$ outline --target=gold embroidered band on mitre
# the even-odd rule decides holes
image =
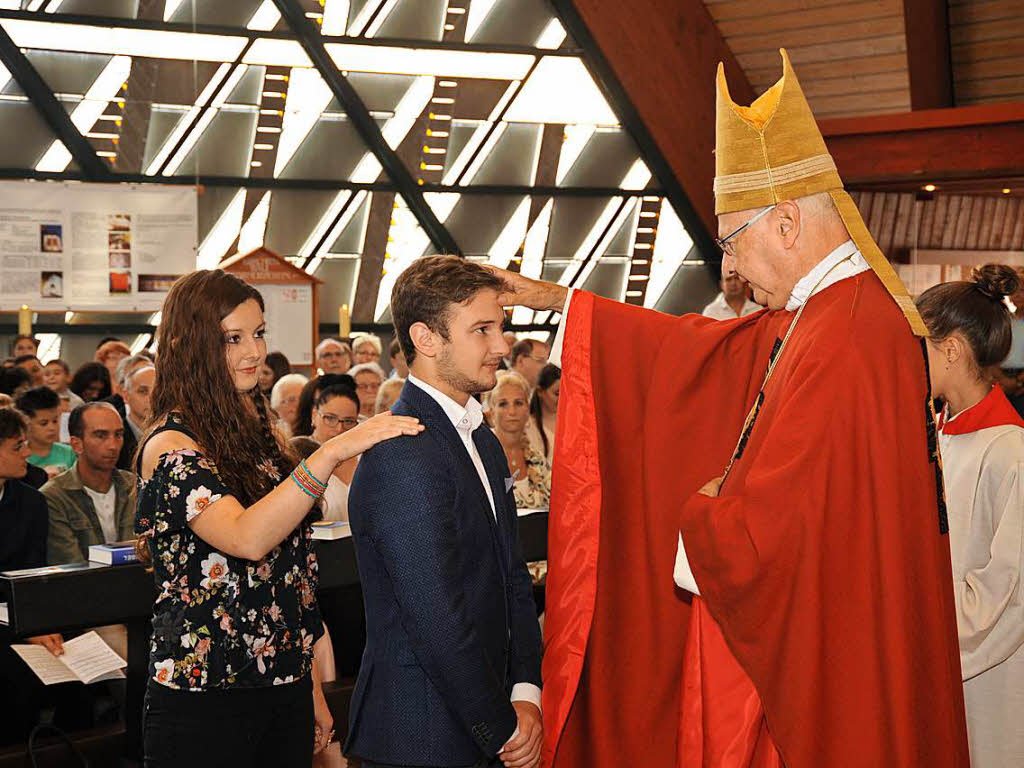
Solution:
[[[854,243],[903,312],[915,335],[928,336],[927,330],[902,281],[872,238],[856,206],[843,187],[842,181],[793,70],[786,51],[781,49],[783,73],[780,79],[748,107],[736,105],[729,93],[723,66],[719,64],[717,79],[715,214],[759,208],[823,192],[829,193]]]

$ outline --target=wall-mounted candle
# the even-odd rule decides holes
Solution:
[[[32,312],[28,305],[22,305],[18,314],[18,335],[32,335]]]
[[[339,338],[346,339],[350,336],[351,330],[351,320],[348,304],[342,304],[339,308]]]

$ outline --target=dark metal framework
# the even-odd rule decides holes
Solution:
[[[326,49],[322,36],[295,0],[273,0],[284,20],[298,37],[300,43],[316,69],[347,114],[354,127],[396,188],[434,246],[443,253],[462,253],[452,236],[440,221],[423,196],[423,192],[401,160],[386,142],[380,128],[350,82],[338,71]]]
[[[28,59],[8,35],[7,31],[0,26],[0,60],[19,84],[56,137],[60,139],[89,180],[105,180],[109,170],[71,120],[69,115]]]
[[[423,197],[424,192],[453,192],[465,195],[512,195],[597,198],[617,197],[625,199],[658,194],[669,199],[692,238],[697,251],[711,261],[717,261],[717,251],[707,230],[573,4],[572,0],[551,0],[551,4],[579,48],[540,49],[521,45],[486,45],[450,40],[443,41],[322,35],[308,18],[297,0],[274,0],[288,29],[252,30],[231,26],[166,22],[157,20],[60,13],[47,14],[17,10],[0,10],[0,19],[43,20],[53,23],[229,36],[247,39],[247,50],[255,40],[265,38],[298,41],[369,149],[383,168],[382,182],[358,183],[345,180],[203,176],[172,176],[119,173],[112,171],[95,152],[26,57],[0,25],[0,57],[56,135],[66,145],[81,170],[50,173],[26,169],[0,169],[0,179],[79,180],[121,183],[195,184],[212,186],[276,190],[344,190],[400,193],[432,243],[440,252],[459,253],[458,245]],[[391,149],[362,99],[334,64],[325,46],[331,43],[493,53],[512,53],[536,56],[564,56],[582,58],[659,183],[659,188],[628,190],[612,187],[577,187],[510,185],[475,185],[461,186],[416,182],[395,151]]]
[[[638,144],[641,154],[662,186],[667,197],[692,239],[699,252],[710,261],[720,262],[721,256],[712,237],[700,216],[694,208],[663,154],[658,147],[628,95],[601,51],[576,8],[572,0],[550,0],[566,29],[582,48],[584,60],[596,83],[620,120],[622,125]]]
[[[272,190],[288,190],[398,192],[397,187],[391,182],[355,182],[344,180],[290,178],[267,178],[202,175],[154,176],[111,171],[98,181],[117,183],[160,184],[178,185],[193,184],[204,186]],[[471,196],[504,195],[537,196],[576,198],[636,197],[665,194],[659,189],[628,190],[611,187],[568,187],[488,184],[460,186],[426,183],[417,187],[426,192],[456,193]],[[28,169],[0,168],[0,179],[21,180],[78,181],[97,181],[84,173],[75,171],[58,172],[45,172]]]
[[[84,26],[105,27],[186,33],[195,33],[221,36],[242,37],[252,40],[261,39],[300,40],[299,36],[293,32],[282,30],[252,30],[245,28],[221,25],[168,22],[146,19],[63,13],[48,13],[0,9],[0,19],[26,20]],[[539,49],[529,46],[510,44],[471,43],[467,42],[385,37],[364,37],[323,35],[316,31],[316,37],[325,44],[338,43],[374,47],[396,47],[484,53],[508,53],[538,56],[560,56],[578,58],[583,52],[578,48]]]

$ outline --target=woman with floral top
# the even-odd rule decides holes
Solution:
[[[488,395],[490,420],[496,434],[503,447],[514,482],[514,494],[517,506],[521,509],[530,508],[547,508],[549,504],[551,483],[551,466],[543,454],[531,445],[527,435],[529,416],[530,387],[523,375],[510,371],[498,371],[496,387]]]
[[[330,741],[332,723],[313,663],[313,645],[324,630],[315,596],[317,565],[311,544],[310,514],[335,466],[380,441],[423,429],[415,420],[385,413],[328,441],[300,465],[274,429],[268,405],[257,384],[266,353],[262,297],[254,288],[222,270],[198,271],[178,280],[167,296],[158,335],[157,381],[152,398],[155,428],[141,446],[136,460],[140,478],[136,525],[141,556],[152,563],[158,591],[154,609],[144,735],[146,766],[303,766]]]

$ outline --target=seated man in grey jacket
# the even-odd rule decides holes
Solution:
[[[124,424],[116,409],[107,402],[90,402],[73,409],[69,419],[70,443],[77,456],[76,463],[68,470],[56,476],[41,488],[49,509],[48,564],[59,564],[87,561],[89,546],[134,538],[133,474],[116,468],[124,439]]]

